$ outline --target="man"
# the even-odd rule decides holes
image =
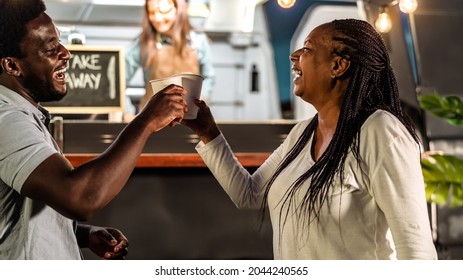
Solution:
[[[116,196],[126,183],[149,135],[168,125],[177,125],[187,109],[183,96],[185,92],[181,87],[171,86],[154,96],[142,111],[121,133],[114,143],[100,156],[74,169],[60,152],[46,127],[48,113],[40,106],[40,102],[59,100],[66,95],[65,71],[71,53],[59,42],[59,34],[52,20],[45,12],[45,6],[42,0],[0,0],[0,194],[0,259],[81,259],[80,248],[87,247],[100,256],[107,259],[123,257],[127,252],[128,241],[120,231],[110,228],[94,227],[73,222],[87,220]]]

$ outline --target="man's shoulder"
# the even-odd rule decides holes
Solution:
[[[22,120],[33,118],[33,113],[25,108],[26,107],[20,107],[15,104],[10,103],[0,99],[0,126],[2,126],[6,125],[10,122],[14,122],[17,123],[21,121]]]

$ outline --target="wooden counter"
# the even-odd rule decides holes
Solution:
[[[268,157],[283,141],[295,123],[289,122],[264,122],[262,123],[218,123],[219,126],[241,164],[246,167],[259,167]],[[55,138],[74,167],[78,166],[105,151],[126,125],[125,123],[112,123],[103,121],[65,121],[54,127]],[[137,163],[136,168],[179,167],[206,167],[196,151],[195,146],[200,140],[187,127],[177,126],[172,128],[168,127],[150,136]]]
[[[168,168],[173,167],[206,167],[206,166],[201,158],[198,154],[186,153],[177,153],[179,154],[171,153],[168,154],[164,153],[153,153],[149,154],[142,154],[137,161],[136,168],[153,168],[164,167]],[[270,153],[236,153],[235,155],[243,166],[248,167],[258,167],[269,157]],[[70,161],[73,166],[76,167],[96,157],[99,154],[74,154],[65,154],[66,158]]]

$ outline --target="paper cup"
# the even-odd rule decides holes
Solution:
[[[202,83],[204,79],[203,77],[199,75],[186,73],[177,74],[167,78],[159,79],[150,81],[151,86],[155,94],[170,85],[173,84],[181,86],[187,91],[185,98],[189,111],[184,115],[184,119],[196,119],[199,108],[196,106],[195,101],[196,99],[200,99],[202,86]]]
[[[181,85],[181,78],[172,76],[172,77],[163,78],[161,79],[151,80],[150,83],[154,94],[155,94],[164,89],[170,85],[173,84],[177,85]]]

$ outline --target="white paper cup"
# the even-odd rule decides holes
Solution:
[[[186,73],[178,74],[169,77],[155,80],[151,80],[150,83],[154,93],[155,94],[170,85],[173,84],[181,86],[187,91],[185,98],[189,111],[184,115],[184,119],[196,119],[197,115],[199,109],[195,103],[195,99],[200,99],[202,86],[202,83],[204,79],[202,76],[194,74]]]

